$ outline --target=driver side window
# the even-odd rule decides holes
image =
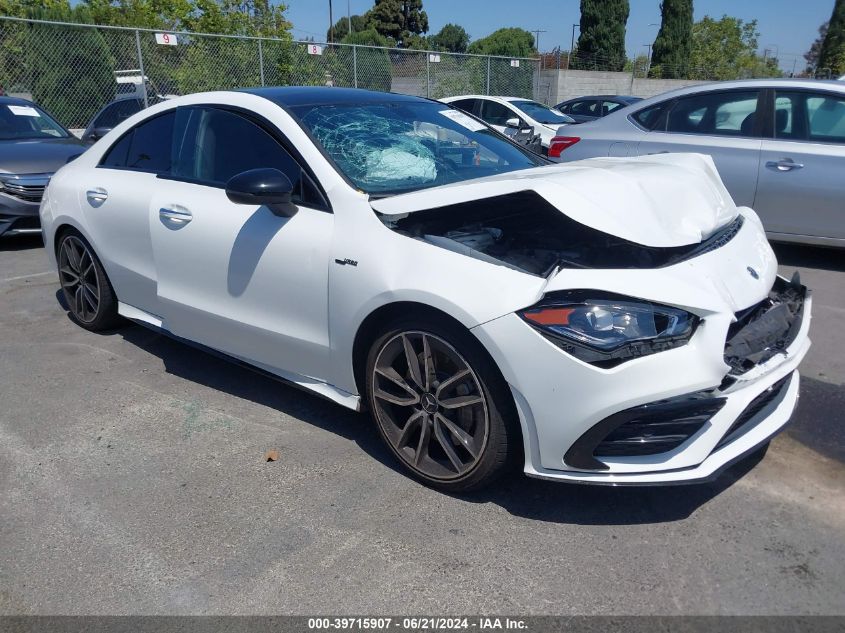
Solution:
[[[231,177],[248,170],[260,168],[274,168],[285,174],[293,185],[292,200],[296,203],[323,208],[327,206],[314,182],[282,145],[267,131],[255,122],[235,112],[212,107],[195,106],[178,108],[172,151],[174,160],[170,176],[176,179],[222,188]]]
[[[508,118],[520,118],[508,108],[500,103],[484,99],[482,107],[482,113],[481,118],[491,125],[506,126]]]

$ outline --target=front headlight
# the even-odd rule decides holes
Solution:
[[[529,324],[568,353],[586,362],[605,368],[612,367],[626,360],[663,351],[684,345],[688,342],[700,321],[698,317],[684,310],[632,298],[595,291],[567,291],[548,295],[540,303],[517,313]]]

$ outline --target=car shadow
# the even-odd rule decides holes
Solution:
[[[793,415],[787,430],[789,436],[820,454],[845,464],[845,386],[828,383],[806,376],[801,376],[800,397],[797,410]]]
[[[33,234],[6,235],[0,236],[0,252],[5,251],[16,251],[36,249],[44,246],[41,234],[35,233]]]
[[[841,249],[796,244],[778,243],[773,243],[772,247],[776,255],[779,264],[783,266],[790,266],[820,269],[839,272],[845,272],[845,259],[842,255]]]
[[[716,481],[697,485],[660,487],[611,487],[567,484],[533,479],[513,472],[483,492],[449,495],[467,504],[492,503],[500,506],[512,515],[547,522],[589,525],[617,525],[663,523],[685,519],[752,469],[762,455],[750,457],[727,470]],[[138,325],[128,325],[105,335],[119,335],[127,341],[161,360],[168,373],[239,398],[269,407],[352,441],[369,456],[395,471],[404,474],[396,458],[384,445],[368,415],[353,412],[305,391]]]

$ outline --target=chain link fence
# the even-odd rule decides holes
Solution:
[[[84,128],[101,107],[120,96],[135,95],[150,102],[165,97],[201,91],[270,85],[324,85],[363,88],[437,98],[461,94],[502,94],[532,98],[538,93],[538,60],[432,52],[356,45],[326,44],[268,38],[168,32],[0,17],[0,86],[6,94],[26,97],[39,103],[68,128]]]

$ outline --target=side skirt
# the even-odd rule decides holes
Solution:
[[[166,329],[161,318],[119,301],[118,306],[118,314],[136,323],[179,342],[264,376],[323,398],[347,408],[357,411],[362,411],[362,401],[359,395],[352,394],[320,380],[289,372],[282,371],[248,361],[194,341],[175,335]]]

